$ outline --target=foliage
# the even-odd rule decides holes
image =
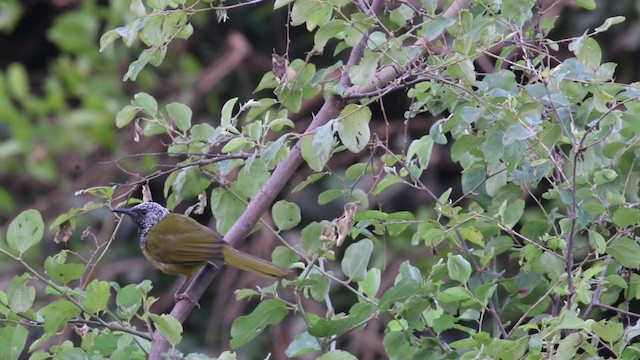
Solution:
[[[341,347],[346,337],[376,326],[382,327],[385,356],[392,359],[481,358],[636,358],[637,314],[629,305],[637,298],[638,240],[640,171],[636,167],[640,88],[614,80],[616,63],[604,62],[597,36],[625,19],[613,16],[594,29],[576,37],[554,40],[549,34],[555,23],[532,0],[452,1],[443,10],[435,0],[421,1],[419,9],[409,2],[383,7],[379,0],[371,4],[334,0],[276,0],[274,9],[288,7],[292,26],[304,26],[313,36],[313,50],[303,59],[284,59],[284,65],[264,74],[253,99],[229,98],[209,122],[196,117],[190,107],[174,99],[164,101],[142,90],[114,115],[116,128],[134,127],[135,139],[159,137],[167,142],[166,153],[177,160],[172,167],[152,173],[133,185],[93,187],[84,191],[96,200],[62,214],[51,225],[62,239],[75,220],[96,209],[112,206],[135,193],[138,184],[164,176],[163,195],[170,210],[188,204],[187,213],[201,213],[208,202],[219,232],[227,235],[261,197],[278,194],[289,179],[279,177],[290,158],[303,158],[310,175],[271,206],[272,223],[258,216],[248,229],[264,228],[283,243],[272,252],[273,261],[297,271],[297,278],[276,280],[271,286],[239,290],[236,299],[259,299],[256,309],[232,321],[230,347],[235,350],[249,345],[269,327],[295,318],[303,323],[284,352],[292,358],[315,352],[321,359],[355,359],[354,350]],[[152,313],[151,280],[125,286],[91,277],[111,241],[97,247],[87,262],[70,262],[67,249],[47,258],[42,273],[24,256],[43,239],[44,223],[39,212],[27,209],[10,223],[2,253],[27,269],[0,293],[0,309],[5,321],[0,337],[13,345],[5,350],[7,358],[18,358],[32,327],[41,336],[27,346],[32,358],[87,356],[118,358],[146,358],[154,332],[164,335],[175,355],[186,332],[176,316]],[[163,63],[171,43],[193,36],[195,15],[214,11],[222,18],[230,8],[200,1],[134,0],[128,9],[127,24],[104,32],[99,50],[141,44],[144,49],[128,67],[123,80],[135,80]],[[448,189],[435,189],[428,182],[436,155],[446,150],[461,170],[460,179],[450,179]],[[310,219],[304,210],[308,205],[294,195],[320,181],[326,188],[314,197],[318,205],[334,204],[344,212]],[[326,102],[307,131],[295,130],[294,116],[316,95]],[[410,103],[402,119],[388,119],[385,100],[396,90],[405,90]],[[381,201],[400,191],[408,192],[428,204],[422,209],[395,209]],[[25,94],[22,70],[10,70],[16,99]],[[82,341],[48,342],[71,325]],[[45,284],[45,295],[53,299],[47,306],[37,306],[35,284]],[[574,1],[588,11],[596,7],[594,1]],[[391,256],[403,258],[390,267],[385,260]],[[345,49],[351,56],[346,63],[338,58]],[[322,53],[332,59],[329,64],[317,61]],[[236,358],[234,353],[222,353],[220,359]],[[418,118],[432,117],[429,128]],[[186,358],[208,358],[195,352]]]

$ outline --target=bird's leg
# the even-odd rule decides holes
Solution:
[[[187,300],[199,309],[201,307],[200,306],[197,301],[196,301],[187,295],[186,291],[190,282],[191,278],[192,277],[186,277],[185,279],[180,286],[178,290],[174,295],[174,300],[176,303],[181,300]]]
[[[186,300],[193,304],[198,308],[200,307],[197,301],[188,296],[186,292],[190,284],[191,277],[187,277],[181,285],[179,289],[175,294],[174,299],[176,303],[181,300]],[[206,263],[206,266],[210,266],[216,271],[220,270],[220,266],[211,261]]]

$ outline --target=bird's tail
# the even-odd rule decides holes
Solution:
[[[281,277],[285,277],[290,274],[289,270],[273,263],[251,255],[240,251],[234,248],[230,245],[225,245],[222,247],[222,251],[224,258],[224,262],[229,265],[233,266],[237,268],[269,279],[273,279]]]

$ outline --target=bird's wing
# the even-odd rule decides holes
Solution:
[[[166,264],[195,265],[209,261],[223,261],[222,248],[225,244],[221,236],[209,228],[199,223],[195,220],[184,215],[178,214],[169,214],[152,227],[147,234],[147,241],[145,245],[145,249],[147,253],[159,261]]]

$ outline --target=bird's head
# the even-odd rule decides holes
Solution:
[[[169,211],[161,205],[155,202],[145,202],[130,208],[116,208],[111,210],[112,212],[121,213],[128,215],[136,225],[138,227],[141,238],[144,238],[149,230],[163,218],[170,213]]]

